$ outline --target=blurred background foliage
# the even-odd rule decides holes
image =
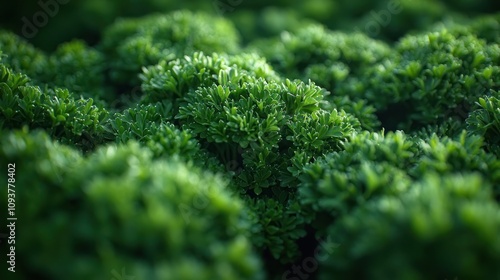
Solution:
[[[95,258],[51,251],[53,239],[47,234],[56,230],[72,233],[61,226],[73,218],[62,213],[67,210],[65,202],[75,197],[85,201],[67,211],[82,213],[76,222],[87,231],[58,240],[63,249],[94,244],[96,252],[109,248],[96,241],[145,224],[155,227],[148,231],[150,251],[140,251],[140,238],[117,239],[100,276],[123,263],[140,279],[165,279],[151,277],[143,271],[169,272],[169,265],[161,262],[145,265],[134,259],[135,252],[143,252],[151,261],[166,260],[175,264],[171,279],[261,279],[264,270],[269,279],[279,279],[292,263],[302,260],[318,245],[318,237],[333,237],[351,251],[340,249],[321,263],[319,278],[368,279],[367,274],[378,275],[378,279],[445,279],[456,272],[460,279],[483,279],[498,276],[500,217],[500,141],[500,0],[387,0],[359,1],[337,0],[283,1],[220,0],[179,2],[156,0],[39,0],[1,3],[0,33],[0,164],[18,162],[20,174],[34,173],[17,183],[35,187],[18,193],[21,198],[48,189],[59,195],[46,202],[42,195],[20,214],[23,220],[49,225],[19,235],[24,252],[37,245],[42,255],[33,254],[28,265],[42,269],[55,260],[65,268],[24,275],[31,279],[64,279],[68,270],[84,279],[97,279]],[[210,198],[206,213],[192,218],[197,229],[181,224],[178,211],[161,207],[189,204],[198,185],[212,188],[217,195]],[[180,185],[181,200],[169,192],[143,200],[139,189],[164,183]],[[130,206],[141,200],[144,206],[129,221],[125,212],[112,208],[116,199]],[[171,229],[193,233],[185,237],[160,243],[161,235]],[[440,220],[425,219],[422,209],[433,203]],[[88,228],[94,224],[108,235],[88,235]],[[32,27],[32,36],[26,36],[26,24],[47,21]],[[199,168],[223,175],[219,179],[205,175]],[[58,209],[46,219],[40,218],[48,207]],[[53,140],[77,149],[81,154],[54,144]],[[43,129],[45,134],[28,134],[28,130]],[[471,252],[479,252],[484,270]],[[435,270],[435,265],[446,264],[447,271]],[[179,262],[171,252],[173,247],[178,249]],[[364,261],[371,263],[358,275]],[[79,273],[82,268],[92,272],[88,276]],[[58,158],[48,166],[46,158]],[[122,195],[121,185],[130,191]]]
[[[11,30],[23,36],[23,27],[27,20],[32,23],[37,12],[43,11],[42,5],[56,4],[57,8],[53,8],[53,16],[49,15],[46,25],[40,27],[35,36],[28,40],[36,46],[47,51],[55,50],[60,43],[76,39],[82,39],[92,45],[99,41],[102,29],[121,17],[137,17],[153,13],[162,13],[179,9],[186,9],[220,15],[232,20],[242,36],[244,43],[259,37],[276,35],[286,29],[290,31],[303,25],[308,21],[315,21],[323,24],[333,30],[351,31],[356,30],[366,31],[372,37],[389,41],[395,41],[407,32],[424,29],[434,22],[451,19],[465,22],[468,17],[500,11],[500,1],[494,0],[459,1],[443,0],[380,0],[366,1],[332,0],[289,1],[279,0],[274,1],[254,0],[199,0],[185,1],[161,0],[111,0],[107,1],[93,0],[47,0],[33,1],[22,0],[18,1],[3,1],[0,13],[0,27]],[[371,21],[377,20],[377,13],[388,10],[391,5],[396,5],[402,11],[392,15],[388,24],[379,30],[369,27]]]

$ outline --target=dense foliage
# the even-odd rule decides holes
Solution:
[[[292,1],[288,8],[251,12],[247,9],[261,7],[265,2],[214,1],[212,8],[235,21],[207,13],[182,10],[166,13],[148,14],[174,8],[174,1],[146,1],[135,11],[127,1],[118,12],[119,1],[73,1],[81,14],[100,11],[94,23],[86,21],[74,34],[88,30],[98,33],[98,39],[66,41],[48,53],[8,30],[0,30],[0,166],[16,163],[17,279],[110,279],[124,273],[143,279],[500,279],[500,14],[477,15],[499,7],[497,1],[372,1],[363,5],[353,1]],[[387,24],[379,23],[377,35],[356,26],[365,26],[396,4]],[[81,23],[70,14],[62,14],[70,27]],[[1,192],[0,208],[7,209],[7,191]],[[147,15],[110,21],[117,15]],[[1,183],[9,181],[6,172],[0,172]],[[276,6],[285,6],[287,1],[277,1]],[[50,49],[54,39],[42,47]]]
[[[29,133],[24,129],[2,137],[1,163],[16,162],[18,177],[16,195],[19,201],[29,201],[28,205],[19,208],[16,215],[20,221],[16,243],[19,256],[23,261],[17,273],[23,275],[18,279],[101,279],[110,272],[125,267],[129,273],[141,279],[258,279],[261,273],[260,262],[252,251],[249,240],[243,235],[248,224],[244,219],[243,204],[225,189],[227,182],[216,176],[203,172],[192,166],[173,161],[165,162],[152,160],[152,153],[135,143],[118,146],[107,146],[99,149],[85,159],[76,151],[53,142],[43,132]],[[196,211],[202,211],[204,215],[197,215]]]

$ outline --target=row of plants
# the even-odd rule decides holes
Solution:
[[[237,29],[229,20],[201,13],[179,11],[166,14],[120,20],[102,31],[102,40],[93,47],[80,40],[64,43],[51,53],[43,52],[7,30],[0,33],[0,164],[15,163],[19,222],[16,245],[20,261],[18,279],[104,279],[123,268],[138,279],[333,279],[449,279],[495,279],[500,277],[500,208],[500,53],[497,14],[461,23],[434,25],[391,44],[370,37],[362,33],[333,31],[317,23],[309,23],[279,35],[242,45]],[[7,193],[2,193],[1,207],[7,209]],[[318,255],[326,239],[330,249]],[[6,174],[1,173],[0,181],[7,182]]]

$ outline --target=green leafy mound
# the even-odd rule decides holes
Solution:
[[[0,48],[4,55],[1,62],[7,67],[18,73],[22,73],[29,76],[33,85],[67,88],[72,91],[87,98],[92,98],[99,102],[101,99],[112,100],[113,96],[111,90],[105,86],[105,66],[104,55],[95,49],[87,46],[85,42],[77,40],[63,44],[52,54],[48,55],[37,49],[21,38],[7,31],[0,31]]]
[[[492,96],[479,99],[477,104],[481,107],[472,112],[467,120],[468,130],[472,133],[483,136],[488,145],[488,150],[500,157],[500,95],[499,91]]]
[[[391,55],[391,50],[387,45],[379,41],[371,39],[366,35],[359,33],[349,34],[331,31],[320,25],[307,25],[293,33],[285,32],[278,38],[265,40],[257,43],[249,49],[254,49],[267,58],[277,71],[288,77],[306,79],[312,79],[321,86],[333,91],[337,88],[338,84],[352,75],[362,72],[364,68],[374,63],[378,62]]]
[[[151,152],[134,143],[118,146],[104,146],[85,158],[74,150],[54,143],[42,132],[30,133],[24,130],[2,134],[0,156],[2,166],[12,162],[16,162],[17,200],[31,202],[17,209],[18,227],[16,238],[16,247],[27,269],[18,271],[25,278],[52,279],[99,279],[125,268],[128,274],[144,279],[262,279],[262,273],[259,260],[255,256],[245,233],[248,223],[245,218],[241,201],[225,189],[226,182],[219,177],[173,160],[163,161],[153,161]],[[1,196],[6,201],[5,193]]]
[[[407,192],[398,197],[387,196],[359,208],[351,215],[346,216],[329,230],[329,234],[341,245],[326,259],[321,271],[320,279],[331,279],[332,274],[342,279],[385,279],[389,278],[406,279],[444,279],[457,278],[494,279],[500,276],[500,272],[496,266],[500,259],[500,243],[497,237],[500,227],[500,212],[497,203],[491,199],[486,183],[476,174],[460,174],[444,176],[428,173],[425,177],[411,185]]]
[[[87,150],[92,149],[95,145],[104,141],[103,136],[105,129],[104,123],[109,113],[104,109],[93,105],[93,100],[76,96],[67,89],[63,88],[49,88],[30,85],[29,78],[23,74],[17,73],[0,63],[0,85],[2,92],[0,99],[0,110],[1,114],[0,129],[13,129],[20,128],[26,125],[32,128],[38,128],[46,130],[48,134],[62,142]]]
[[[140,104],[112,115],[106,124],[106,130],[105,137],[110,140],[113,139],[118,144],[125,144],[131,141],[135,141],[146,147],[152,152],[153,158],[175,158],[182,161],[193,163],[200,167],[217,172],[224,172],[224,167],[217,159],[201,149],[200,144],[189,129],[180,129],[173,124],[172,104],[167,101],[144,105]]]
[[[291,204],[298,208],[298,201],[292,197],[296,183],[295,175],[299,172],[301,167],[326,151],[338,149],[342,140],[353,130],[361,125],[356,118],[342,111],[326,111],[320,108],[326,92],[312,83],[286,80],[282,82],[267,74],[268,80],[262,77],[262,71],[238,70],[238,63],[229,68],[223,64],[225,60],[216,56],[207,57],[196,53],[194,58],[186,57],[183,66],[176,68],[179,62],[175,62],[168,67],[160,66],[145,70],[145,74],[153,77],[142,84],[148,98],[161,95],[179,104],[179,111],[175,118],[182,126],[190,131],[201,140],[202,146],[208,147],[234,175],[234,188],[243,194],[249,204],[255,218],[254,241],[257,246],[265,248],[272,244],[284,244],[269,249],[275,258],[279,258],[285,261],[298,255],[298,248],[294,241],[305,234],[303,217],[295,211],[288,210]],[[187,74],[183,78],[168,74],[175,70]],[[169,82],[159,83],[153,80],[158,77],[167,77]],[[174,90],[179,88],[180,80],[190,86],[184,90]],[[283,229],[282,221],[294,220]],[[280,190],[280,188],[290,188],[290,194]],[[175,92],[183,92],[184,96],[176,96]],[[281,230],[269,230],[270,226]],[[314,134],[309,133],[311,128],[315,130]],[[262,204],[261,199],[267,200]]]
[[[458,35],[464,35],[473,34],[479,38],[484,40],[489,43],[499,43],[499,38],[500,13],[496,13],[498,14],[486,15],[469,19],[457,18],[451,19],[431,25],[427,30],[432,31],[437,31],[448,30],[448,31]]]
[[[111,90],[105,86],[105,76],[104,72],[106,68],[106,64],[102,53],[93,48],[88,47],[85,42],[75,40],[60,46],[48,59],[46,67],[40,75],[42,81],[52,86],[57,86],[67,88],[72,91],[85,97],[108,101],[112,100]]]
[[[500,179],[500,161],[495,155],[487,153],[482,149],[483,143],[481,138],[463,131],[455,138],[439,137],[435,134],[429,138],[416,141],[413,137],[409,137],[400,131],[394,133],[370,133],[366,132],[353,135],[341,151],[329,154],[306,166],[300,178],[299,190],[300,200],[312,217],[318,221],[314,223],[318,230],[325,230],[328,222],[350,214],[352,210],[370,201],[383,197],[397,197],[407,192],[412,182],[425,176],[429,173],[439,174],[443,176],[459,173],[476,173],[481,174],[485,181],[491,183],[493,194],[498,194]]]
[[[180,11],[165,15],[153,15],[138,19],[126,19],[116,22],[104,31],[101,47],[104,52],[109,58],[111,79],[117,83],[130,85],[137,81],[137,75],[144,66],[153,65],[164,59],[171,59],[197,51],[202,51],[208,53],[216,52],[229,53],[236,52],[239,47],[239,39],[236,31],[229,21],[200,13],[193,13],[185,11]]]
[[[224,82],[237,82],[239,79],[250,82],[257,78],[261,78],[267,81],[277,81],[281,79],[267,63],[265,60],[254,54],[222,55],[215,53],[211,55],[206,55],[202,52],[195,52],[190,56],[184,56],[184,58],[170,61],[163,60],[156,65],[145,68],[140,76],[142,83],[141,89],[144,93],[141,102],[146,103],[169,100],[177,105],[179,98],[183,97],[189,92],[195,91],[198,87],[205,87]]]
[[[412,172],[416,178],[423,176],[427,173],[431,172],[435,172],[443,175],[458,172],[462,173],[473,172],[481,173],[485,179],[492,183],[494,187],[498,188],[498,183],[500,183],[500,160],[493,154],[485,152],[483,148],[484,144],[482,138],[476,135],[472,135],[468,136],[464,130],[459,136],[454,139],[447,137],[438,138],[435,134],[427,141],[420,141],[419,145],[421,156],[418,161]]]
[[[8,67],[17,72],[21,72],[27,75],[34,76],[39,75],[42,71],[47,62],[47,58],[44,53],[39,50],[20,37],[6,30],[0,30],[0,49],[2,53],[1,60],[2,64],[6,64]]]
[[[365,132],[355,135],[347,142],[342,150],[325,156],[306,166],[300,179],[299,192],[302,203],[315,220],[313,224],[319,231],[324,231],[331,221],[348,214],[359,205],[363,205],[369,201],[381,197],[397,196],[407,191],[411,182],[411,177],[404,171],[412,166],[417,150],[416,145],[401,132],[384,134],[385,133],[370,133]]]
[[[499,86],[497,77],[500,73],[498,62],[500,58],[500,50],[497,44],[489,44],[473,35],[460,35],[456,36],[446,31],[408,36],[399,42],[393,54],[390,58],[372,66],[361,75],[349,82],[345,86],[355,91],[349,91],[348,95],[363,98],[378,109],[382,123],[392,127],[411,129],[419,128],[423,125],[437,124],[451,117],[456,118],[462,121],[466,118],[469,110],[477,99],[491,90],[497,90]]]

